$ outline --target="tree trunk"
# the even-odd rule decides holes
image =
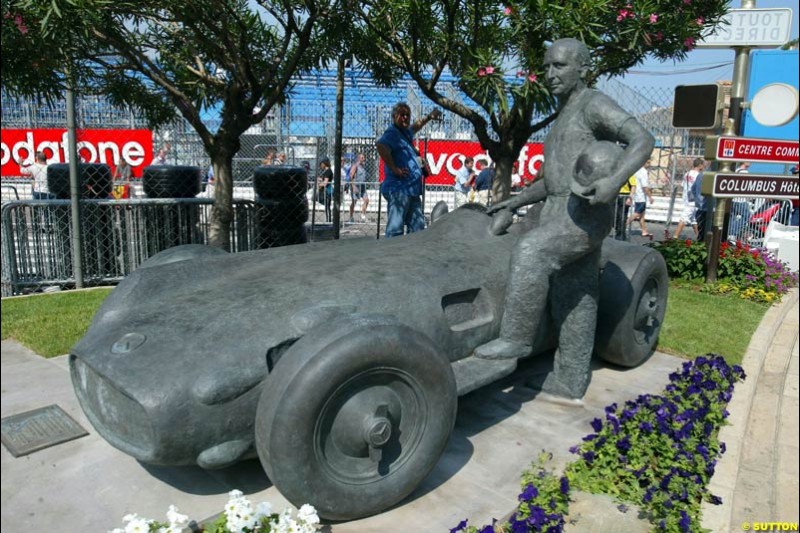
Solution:
[[[211,157],[214,174],[214,203],[211,211],[209,233],[209,245],[219,247],[230,252],[230,234],[233,217],[233,190],[232,155],[228,153],[218,153]]]
[[[492,158],[496,166],[495,171],[495,176],[492,187],[492,197],[494,203],[505,200],[510,197],[513,165],[517,157],[511,154],[503,153],[496,159]]]

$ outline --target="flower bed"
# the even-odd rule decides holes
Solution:
[[[517,533],[540,532],[555,533],[563,531],[571,490],[610,495],[621,502],[639,506],[658,532],[700,532],[700,507],[704,500],[718,505],[722,501],[708,491],[707,486],[718,460],[725,451],[725,444],[718,441],[718,433],[728,415],[726,407],[731,398],[734,384],[746,378],[739,366],[729,366],[721,356],[711,355],[683,363],[681,369],[670,375],[670,381],[661,395],[643,395],[622,405],[613,404],[605,408],[605,416],[591,421],[593,433],[586,436],[582,443],[569,450],[580,458],[568,465],[562,478],[544,468],[542,457],[523,475],[520,502],[516,511],[506,523],[497,523],[479,528],[469,526],[466,521],[453,528],[450,533]]]
[[[776,301],[791,288],[798,285],[798,273],[791,272],[786,264],[778,260],[768,251],[738,242],[733,245],[723,241],[720,247],[717,272],[718,282],[704,286],[703,291],[715,294],[732,294],[753,301],[772,303]],[[706,263],[708,256],[708,251],[704,243],[690,240],[668,239],[648,245],[660,252],[664,257],[670,277],[688,280],[704,279],[706,273]]]
[[[234,490],[229,493],[229,499],[220,518],[212,524],[204,526],[196,530],[205,533],[314,533],[319,529],[320,521],[315,509],[309,505],[304,505],[297,511],[297,516],[293,519],[291,510],[287,508],[280,513],[273,513],[269,502],[263,502],[255,506],[238,490]],[[171,505],[167,513],[167,522],[161,522],[141,517],[135,514],[126,515],[123,520],[126,524],[124,528],[116,528],[108,533],[181,533],[189,524],[188,516],[180,514],[175,506]]]

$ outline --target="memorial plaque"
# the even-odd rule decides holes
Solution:
[[[48,447],[88,435],[86,430],[57,405],[52,405],[11,416],[2,419],[2,442],[14,457],[20,457]]]

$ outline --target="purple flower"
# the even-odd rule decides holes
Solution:
[[[450,533],[457,533],[467,528],[468,520],[463,520],[454,528],[450,529]]]
[[[617,449],[624,453],[630,450],[631,449],[631,445],[630,438],[626,435],[616,443],[616,445]]]
[[[601,420],[598,418],[594,418],[591,422],[592,429],[596,432],[600,432],[602,429],[603,424]]]
[[[569,482],[568,478],[566,476],[562,476],[560,479],[560,490],[561,494],[566,495],[568,494],[570,489]]]
[[[537,488],[532,484],[528,484],[521,494],[519,496],[519,501],[530,501],[538,496],[539,493]]]
[[[689,516],[684,510],[680,510],[680,515],[681,517],[679,521],[679,526],[682,532],[690,532],[691,521]]]
[[[534,505],[530,507],[530,515],[527,521],[527,523],[535,527],[541,527],[545,525],[548,520],[547,513],[540,506]]]

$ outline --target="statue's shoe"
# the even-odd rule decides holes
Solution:
[[[516,359],[529,356],[532,352],[532,346],[505,340],[501,338],[497,338],[476,348],[475,351],[475,356],[482,359],[494,360],[507,359]]]
[[[579,396],[560,380],[552,372],[545,374],[537,374],[529,381],[526,384],[533,389],[539,391],[537,397],[552,403],[572,407],[581,407],[585,406],[582,396]]]

